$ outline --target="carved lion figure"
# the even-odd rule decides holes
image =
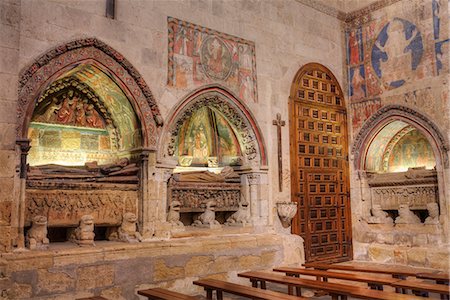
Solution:
[[[245,225],[246,224],[250,223],[250,218],[249,203],[246,201],[242,201],[239,205],[239,209],[234,213],[227,219],[225,224],[227,225],[236,224],[236,223]]]
[[[372,216],[367,217],[367,222],[370,224],[393,224],[393,219],[389,216],[387,212],[383,211],[380,205],[374,204],[371,210]]]
[[[167,222],[168,222],[175,226],[179,226],[181,227],[185,225],[180,221],[180,215],[181,203],[178,201],[175,200],[171,202],[169,207],[169,211],[167,215]]]
[[[83,215],[80,220],[79,226],[74,230],[70,236],[69,240],[76,243],[81,246],[91,245],[95,245],[94,242],[95,233],[94,232],[94,218],[90,215]]]
[[[427,208],[429,216],[425,219],[425,224],[430,225],[438,225],[439,223],[439,209],[438,204],[433,202],[434,203],[427,203]]]
[[[399,206],[399,216],[395,219],[395,223],[398,224],[417,224],[421,223],[419,217],[417,216],[410,210],[409,205],[405,204],[403,204]]]
[[[26,245],[30,250],[37,249],[47,249],[49,244],[49,240],[47,237],[47,217],[39,215],[33,218],[31,227],[28,231],[26,237]]]
[[[220,223],[216,220],[215,219],[215,213],[216,201],[214,200],[209,200],[206,204],[206,210],[202,214],[198,216],[198,219],[194,221],[192,225],[194,226],[207,225],[220,225]]]
[[[141,234],[137,231],[136,222],[137,224],[137,217],[134,213],[128,212],[123,215],[123,218],[122,223],[118,230],[118,237],[120,241],[129,242],[141,242],[142,238]]]

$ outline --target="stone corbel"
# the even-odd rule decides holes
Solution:
[[[292,219],[293,219],[296,214],[297,210],[297,202],[278,202],[276,203],[277,207],[277,210],[281,223],[284,228],[287,228],[291,226]]]

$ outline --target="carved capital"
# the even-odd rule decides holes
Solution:
[[[247,174],[247,179],[250,185],[255,185],[260,183],[261,176],[258,174]]]

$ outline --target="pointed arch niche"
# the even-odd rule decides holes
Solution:
[[[172,166],[168,171],[168,181],[167,206],[174,201],[181,202],[182,221],[186,225],[190,225],[192,221],[192,213],[200,212],[208,199],[215,199],[217,203],[217,218],[220,223],[224,223],[229,215],[239,208],[239,204],[244,202],[249,204],[253,223],[268,223],[268,212],[260,207],[267,205],[268,198],[259,192],[263,185],[267,185],[266,179],[267,173],[267,157],[263,138],[255,119],[245,104],[229,91],[221,86],[208,86],[199,89],[189,94],[174,107],[170,113],[161,136],[162,141],[158,153],[159,161],[172,162]],[[183,181],[190,176],[187,183]]]
[[[428,117],[417,111],[401,105],[386,105],[379,110],[366,121],[355,139],[351,149],[354,165],[359,181],[359,197],[361,201],[357,204],[361,209],[360,220],[365,221],[368,225],[355,227],[356,237],[362,245],[383,244],[393,245],[401,251],[401,247],[406,246],[434,247],[439,244],[445,243],[445,237],[448,232],[448,196],[444,182],[445,178],[444,171],[449,168],[448,155],[448,141],[436,124]],[[420,233],[421,239],[415,238]],[[369,258],[373,260],[378,260],[374,257]],[[435,249],[430,249],[430,254]],[[374,236],[378,238],[368,238]]]
[[[81,217],[88,214],[94,216],[97,238],[107,239],[107,229],[120,225],[125,211],[137,214],[141,231],[149,230],[144,214],[147,203],[148,158],[156,150],[157,128],[162,126],[162,119],[155,101],[146,83],[134,67],[118,52],[95,38],[87,38],[70,42],[50,50],[21,72],[19,87],[19,103],[17,111],[17,143],[21,150],[21,168],[20,177],[23,182],[19,206],[19,244],[32,220],[37,215],[45,216],[48,221],[50,242],[64,240],[71,229],[77,226]]]

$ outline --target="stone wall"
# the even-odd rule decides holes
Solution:
[[[428,1],[399,1],[381,9],[353,15],[353,19],[349,20],[346,31],[347,69],[352,146],[351,167],[351,180],[352,218],[354,239],[355,259],[448,269],[449,248],[448,243],[450,205],[448,191],[449,182],[448,148],[450,117],[450,103],[448,90],[449,42],[449,24],[448,1],[426,0]],[[364,168],[365,142],[373,137],[371,130],[378,125],[377,120],[383,123],[383,115],[379,111],[385,109],[386,118],[407,120],[417,128],[427,128],[426,123],[433,124],[435,131],[440,133],[443,138],[443,143],[437,138],[428,137],[436,155],[441,225],[431,226],[420,224],[399,224],[387,226],[376,224],[367,224],[363,221],[370,215],[370,208],[374,205]],[[396,106],[411,113],[405,114],[390,113],[388,108]],[[420,115],[423,121],[412,121],[414,114]],[[366,122],[371,122],[371,126],[364,126]]]
[[[300,237],[270,233],[250,235],[246,234],[231,234],[212,237],[197,232],[197,236],[148,243],[130,244],[107,242],[98,242],[95,248],[76,248],[65,245],[61,245],[48,251],[3,254],[0,263],[1,276],[0,281],[2,293],[0,299],[71,299],[96,295],[101,295],[109,299],[144,299],[136,294],[137,290],[159,286],[192,295],[204,294],[203,289],[193,285],[192,281],[205,277],[244,283],[248,281],[237,277],[238,273],[246,270],[263,269],[271,269],[274,265],[298,263],[303,258],[303,245]],[[284,252],[283,248],[289,244],[290,252]]]

